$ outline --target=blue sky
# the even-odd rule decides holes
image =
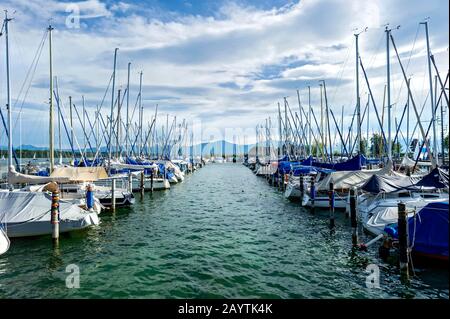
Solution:
[[[0,8],[14,12],[14,20],[10,23],[11,41],[12,95],[16,100],[14,118],[21,117],[17,124],[14,143],[45,145],[48,139],[48,51],[46,43],[32,80],[25,100],[19,93],[38,46],[50,19],[55,28],[53,36],[54,48],[54,73],[58,78],[60,95],[66,105],[70,95],[79,107],[83,96],[89,115],[101,103],[112,69],[114,47],[119,47],[118,60],[117,87],[123,89],[126,84],[126,66],[131,61],[132,72],[130,104],[134,105],[139,81],[138,71],[143,71],[143,99],[145,118],[150,119],[157,103],[162,115],[168,114],[193,121],[201,121],[206,132],[203,138],[207,140],[213,131],[223,131],[227,128],[237,128],[253,132],[255,125],[270,117],[276,124],[277,104],[287,95],[291,107],[297,107],[296,89],[300,90],[302,103],[307,103],[307,85],[312,87],[312,103],[317,115],[319,104],[319,80],[326,80],[329,103],[335,114],[339,114],[344,105],[344,126],[349,125],[355,104],[354,29],[368,27],[368,31],[360,36],[360,53],[368,73],[377,104],[382,105],[384,86],[386,82],[384,25],[389,22],[391,26],[401,25],[400,29],[393,32],[402,60],[408,65],[407,74],[412,77],[412,86],[417,105],[425,103],[428,90],[424,28],[417,24],[429,16],[431,48],[443,78],[448,70],[448,1],[395,0],[363,1],[352,0],[256,1],[161,1],[110,1],[92,0],[77,2],[48,0],[44,6],[39,0],[0,0]],[[406,91],[395,56],[392,56],[392,95],[394,116],[401,116],[401,106],[406,102]],[[5,88],[4,37],[0,44],[0,98],[3,112],[6,99]],[[73,10],[73,5],[80,9],[80,28],[69,28],[65,22]],[[361,100],[366,101],[367,88],[361,75]],[[107,94],[102,111],[109,115],[110,94]],[[378,129],[372,111],[370,131]],[[428,106],[424,112],[425,121],[430,114]],[[0,142],[5,144],[5,137],[2,130]],[[79,125],[76,131],[81,135]]]

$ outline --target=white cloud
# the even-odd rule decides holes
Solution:
[[[11,36],[17,43],[12,45],[13,81],[13,95],[17,93],[50,17],[54,18],[54,69],[60,80],[60,94],[66,99],[70,95],[79,103],[83,94],[89,102],[89,108],[100,102],[112,71],[113,49],[119,46],[118,71],[118,86],[126,84],[126,64],[132,62],[132,101],[137,93],[138,71],[144,70],[144,86],[150,88],[143,93],[149,118],[155,103],[159,102],[162,112],[173,109],[178,117],[203,118],[222,111],[220,118],[211,116],[210,123],[223,127],[230,125],[254,125],[268,116],[276,116],[276,103],[284,96],[295,96],[295,89],[299,88],[304,99],[307,82],[312,86],[312,101],[315,106],[318,101],[318,79],[329,79],[328,90],[330,103],[337,106],[346,105],[345,112],[351,115],[355,101],[353,29],[368,26],[369,30],[360,37],[360,50],[378,104],[382,103],[385,78],[384,23],[403,23],[402,28],[395,33],[397,45],[404,61],[408,58],[419,21],[427,10],[438,10],[432,6],[428,9],[420,5],[416,11],[410,3],[408,16],[399,9],[405,2],[379,1],[304,0],[297,4],[266,10],[229,3],[224,5],[216,16],[205,16],[176,14],[170,19],[161,19],[150,7],[136,8],[136,4],[123,1],[108,6],[99,0],[79,1],[82,27],[76,30],[64,28],[66,4],[51,0],[44,6],[37,0],[8,0],[5,7],[17,9],[16,17],[11,26]],[[448,55],[448,32],[438,27],[448,23],[448,12],[445,21],[434,21],[430,30],[433,49],[443,74],[449,67],[444,57]],[[408,72],[414,75],[418,87],[423,83],[425,51],[423,33],[419,33]],[[48,89],[32,87],[28,101],[41,104],[48,99]],[[45,81],[48,77],[47,52],[45,48],[34,80]],[[398,76],[399,68],[394,66],[395,89],[399,90],[402,79]],[[236,116],[236,110],[249,110],[245,115]],[[361,73],[362,91],[368,91]],[[394,92],[395,99],[402,99],[404,95]],[[346,80],[339,84],[336,79]],[[392,64],[397,63],[392,55]],[[104,104],[110,99],[109,93]]]

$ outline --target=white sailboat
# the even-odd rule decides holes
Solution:
[[[50,209],[52,200],[51,195],[42,192],[4,191],[0,191],[0,219],[5,226],[9,238],[47,235],[52,234],[51,213]],[[78,205],[72,203],[64,200],[60,200],[59,205],[59,212],[60,216],[59,229],[60,233],[83,229],[91,226],[98,225],[100,221],[97,213],[81,209]]]
[[[7,237],[18,237],[44,235],[52,234],[51,214],[50,211],[52,201],[51,196],[47,192],[13,191],[7,190],[5,191],[0,191],[0,222],[5,225],[6,233]],[[9,68],[8,25],[11,20],[5,11],[4,25],[6,44],[6,63],[8,118],[8,184],[12,187],[16,183],[39,183],[43,184],[51,182],[58,182],[71,181],[66,177],[46,177],[26,175],[15,172],[12,159],[12,127],[13,129],[11,116],[12,115]],[[60,220],[59,224],[60,232],[64,232],[82,229],[99,224],[99,219],[97,213],[83,209],[78,205],[64,200],[60,200],[59,207],[59,214]],[[53,137],[50,133],[51,168],[53,171]],[[50,53],[50,69],[51,71],[51,25],[48,29],[49,33]],[[52,75],[50,71],[50,96],[52,96]],[[53,107],[51,98],[50,108]]]

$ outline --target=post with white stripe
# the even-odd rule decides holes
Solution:
[[[53,243],[58,246],[59,238],[59,221],[60,217],[59,213],[59,206],[60,194],[59,189],[57,189],[52,192],[51,211],[52,236]]]
[[[111,210],[114,211],[115,211],[116,205],[116,196],[115,192],[116,188],[116,179],[114,178],[112,179],[111,194]]]

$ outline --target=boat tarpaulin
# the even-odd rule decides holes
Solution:
[[[361,188],[363,191],[375,194],[382,193],[380,192],[389,193],[406,189],[413,186],[414,182],[411,177],[405,175],[401,176],[398,174],[393,175],[374,175],[369,178],[364,184]]]
[[[448,258],[449,254],[449,201],[437,202],[429,203],[418,212],[415,216],[408,219],[409,244],[413,249],[414,251],[429,255],[444,257]],[[394,238],[398,238],[398,224],[386,226],[385,231]]]
[[[96,181],[100,179],[108,178],[108,175],[104,167],[72,167],[69,166],[65,167],[56,167],[50,176],[50,178],[67,178],[71,182]]]
[[[18,237],[33,236],[51,234],[52,230],[52,226],[50,221],[51,215],[50,211],[51,205],[51,196],[45,193],[39,192],[7,191],[0,191],[0,223],[5,224],[5,228],[9,237]],[[60,222],[60,232],[62,232],[80,229],[93,225],[99,224],[99,220],[98,215],[94,212],[85,211],[76,205],[68,201],[60,200],[59,204]]]
[[[335,190],[347,190],[353,187],[360,187],[370,178],[375,175],[383,175],[393,173],[390,167],[386,166],[385,168],[381,169],[368,170],[352,171],[340,171],[332,172],[325,177],[324,179],[317,183],[316,188],[319,191],[324,191],[329,189],[330,182],[333,182]]]
[[[428,174],[423,177],[420,181],[415,184],[415,186],[420,187],[446,188],[450,187],[449,186],[449,173],[443,169],[436,167]]]
[[[344,162],[336,163],[325,163],[312,161],[312,166],[318,167],[335,170],[336,171],[352,171],[361,170],[362,166],[366,165],[366,158],[362,155],[358,155]]]
[[[401,166],[408,167],[414,167],[416,163],[416,162],[405,155],[402,160],[401,165]],[[426,166],[428,167],[432,165],[431,162],[418,161],[417,164],[419,166]]]
[[[14,166],[10,166],[8,173],[8,183],[11,184],[46,184],[50,182],[65,183],[70,183],[70,178],[62,176],[56,177],[29,175],[16,172]]]

